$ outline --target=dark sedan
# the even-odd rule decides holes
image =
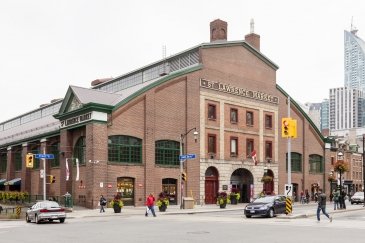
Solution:
[[[60,206],[57,202],[53,201],[40,201],[42,202],[38,202],[28,209],[26,213],[26,222],[28,223],[32,221],[33,221],[38,224],[42,221],[47,221],[52,222],[53,220],[57,220],[61,221],[59,222],[64,224],[66,217],[65,209]]]
[[[277,214],[281,214],[285,213],[286,205],[286,197],[284,196],[278,195],[276,196],[267,196],[258,198],[251,203],[250,203],[245,207],[244,212],[244,213],[247,218],[251,218],[253,216],[260,216],[273,217]]]

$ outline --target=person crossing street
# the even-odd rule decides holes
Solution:
[[[317,222],[320,222],[320,213],[322,210],[322,212],[332,223],[332,218],[326,211],[326,196],[322,191],[322,189],[319,189],[318,194],[318,199],[317,216]]]

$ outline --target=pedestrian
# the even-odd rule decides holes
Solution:
[[[333,194],[334,210],[338,209],[337,210],[339,209],[339,200],[340,194],[338,190],[333,190]]]
[[[155,198],[151,192],[147,198],[146,203],[147,208],[148,206],[148,211],[146,208],[145,216],[148,217],[148,212],[151,211],[153,216],[153,217],[157,217],[156,216],[154,209]]]
[[[346,195],[345,191],[343,191],[341,192],[342,204],[342,209],[346,209],[346,205],[345,201],[346,199]]]
[[[318,192],[318,199],[317,216],[317,222],[320,222],[320,213],[322,210],[322,212],[332,223],[332,216],[331,218],[327,212],[326,214],[326,196],[322,191],[322,189],[319,189]]]
[[[106,203],[107,201],[103,196],[102,194],[100,197],[99,203],[100,205],[100,213],[105,212],[104,206],[106,206]]]
[[[306,203],[309,204],[310,198],[310,196],[308,190],[306,190]]]
[[[301,191],[300,196],[301,204],[304,204],[305,202],[305,195],[303,191]]]

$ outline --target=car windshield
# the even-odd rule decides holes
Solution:
[[[51,202],[42,202],[41,205],[42,208],[56,208],[60,207],[58,203],[53,201],[49,201]]]
[[[275,197],[270,196],[268,197],[262,197],[258,198],[253,202],[256,203],[269,203],[273,202]]]

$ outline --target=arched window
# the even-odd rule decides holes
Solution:
[[[110,136],[108,140],[108,160],[111,162],[135,163],[142,163],[142,140],[138,138],[129,136],[117,135],[119,136]]]
[[[309,155],[309,166],[310,164],[309,172],[314,173],[323,173],[323,161],[322,156],[316,154],[313,154]]]
[[[302,155],[298,153],[292,152],[291,155],[291,171],[294,172],[302,172]],[[286,171],[288,171],[288,155],[286,152]]]
[[[179,146],[179,142],[168,140],[159,140],[161,141],[156,141],[155,146],[155,163],[161,165],[179,165],[179,154],[180,150]]]
[[[73,157],[76,158],[78,158],[80,166],[82,164],[86,164],[86,146],[85,137],[83,136],[79,138],[74,147],[73,153]]]

